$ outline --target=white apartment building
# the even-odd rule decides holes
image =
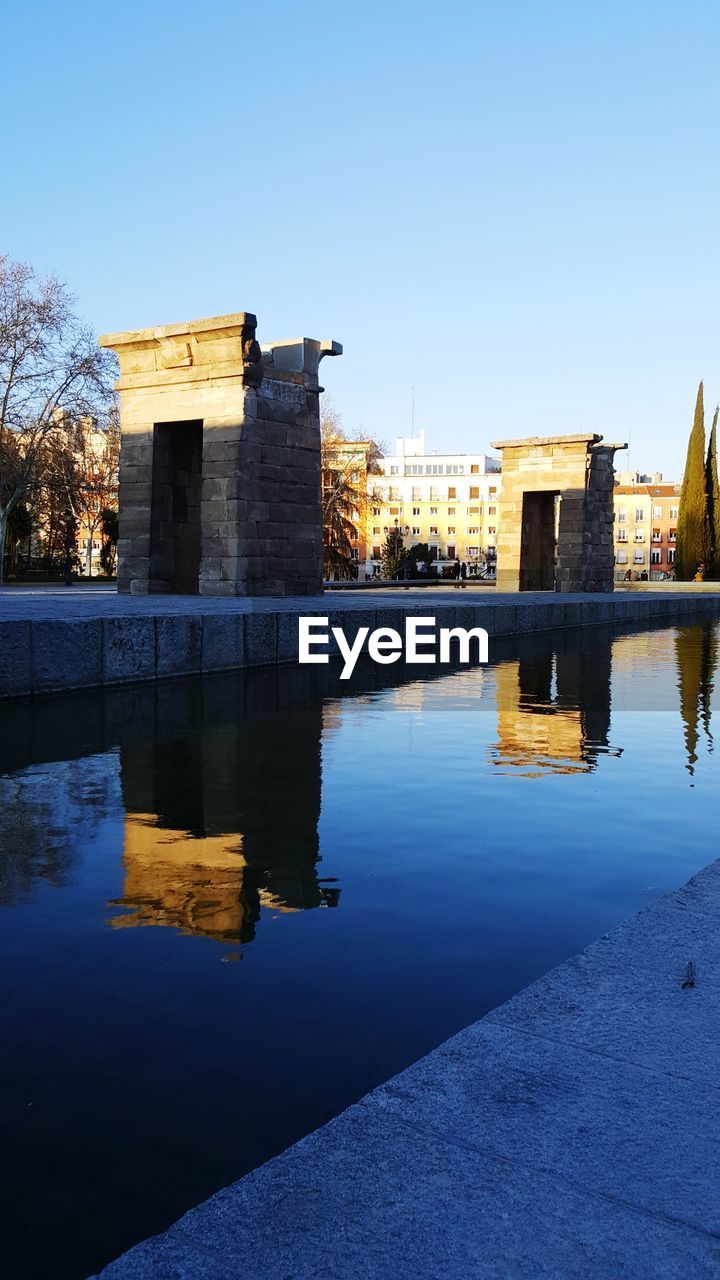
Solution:
[[[441,573],[441,565],[458,560],[466,562],[472,574],[489,559],[494,561],[499,510],[500,459],[483,454],[447,454],[426,452],[424,430],[416,437],[397,437],[395,453],[382,458],[378,463],[383,474],[368,476],[367,557],[364,568],[366,576],[371,576],[382,556],[382,549],[388,534],[397,529],[402,532],[405,548],[427,542]]]

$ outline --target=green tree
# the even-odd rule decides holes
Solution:
[[[426,577],[430,574],[433,561],[431,550],[427,543],[415,543],[405,552],[404,565],[406,576],[410,578]],[[425,567],[422,571],[418,568],[420,563]]]
[[[676,575],[678,580],[689,581],[693,579],[700,564],[706,564],[708,552],[708,523],[703,386],[701,380],[698,390],[693,426],[690,435],[685,469],[680,498],[677,532],[676,561]]]
[[[383,578],[387,580],[397,580],[405,571],[406,550],[405,552],[403,531],[396,523],[395,527],[388,529],[382,551]]]
[[[716,406],[711,429],[706,462],[706,496],[708,527],[708,546],[707,577],[716,580],[720,578],[720,485],[718,479],[717,454],[717,438],[718,408]]]
[[[117,556],[117,547],[119,536],[119,519],[117,510],[105,507],[100,514],[100,527],[102,542],[100,553],[100,564],[106,576],[110,577],[115,573]]]

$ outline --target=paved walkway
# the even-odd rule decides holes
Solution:
[[[499,593],[485,585],[467,584],[456,587],[413,588],[408,587],[330,591],[319,597],[224,597],[168,595],[119,595],[113,586],[49,586],[0,588],[0,620],[30,620],[93,617],[197,616],[259,613],[319,613],[420,606],[430,612],[438,605],[456,606],[460,601],[479,605],[518,604],[518,594]],[[613,594],[593,597],[539,592],[522,594],[522,604],[552,601],[613,600]]]
[[[719,861],[463,1032],[318,1131],[186,1215],[168,1232],[138,1246],[102,1271],[103,1280],[441,1280],[458,1278],[600,1280],[623,1276],[635,1280],[693,1280],[720,1275],[720,1143],[718,1063],[720,1054],[720,871]],[[688,961],[694,967],[694,986],[686,981]]]

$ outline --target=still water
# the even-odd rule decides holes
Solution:
[[[7,1279],[84,1277],[134,1242],[169,1225],[186,1208],[287,1146],[392,1074],[714,858],[718,792],[711,716],[718,628],[708,625],[630,635],[595,629],[495,648],[492,666],[421,679],[417,669],[358,669],[349,687],[326,669],[279,670],[2,705],[0,712],[0,1070],[0,1273]]]

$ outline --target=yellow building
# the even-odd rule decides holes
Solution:
[[[422,543],[429,544],[432,560],[437,562],[438,571],[458,560],[467,564],[471,577],[489,562],[494,562],[500,485],[500,461],[484,454],[442,454],[426,452],[424,432],[415,438],[397,438],[395,453],[380,459],[378,465],[381,474],[373,476],[373,500],[368,505],[365,543],[367,551],[364,567],[366,578],[377,574],[386,538],[397,528],[406,549]]]

